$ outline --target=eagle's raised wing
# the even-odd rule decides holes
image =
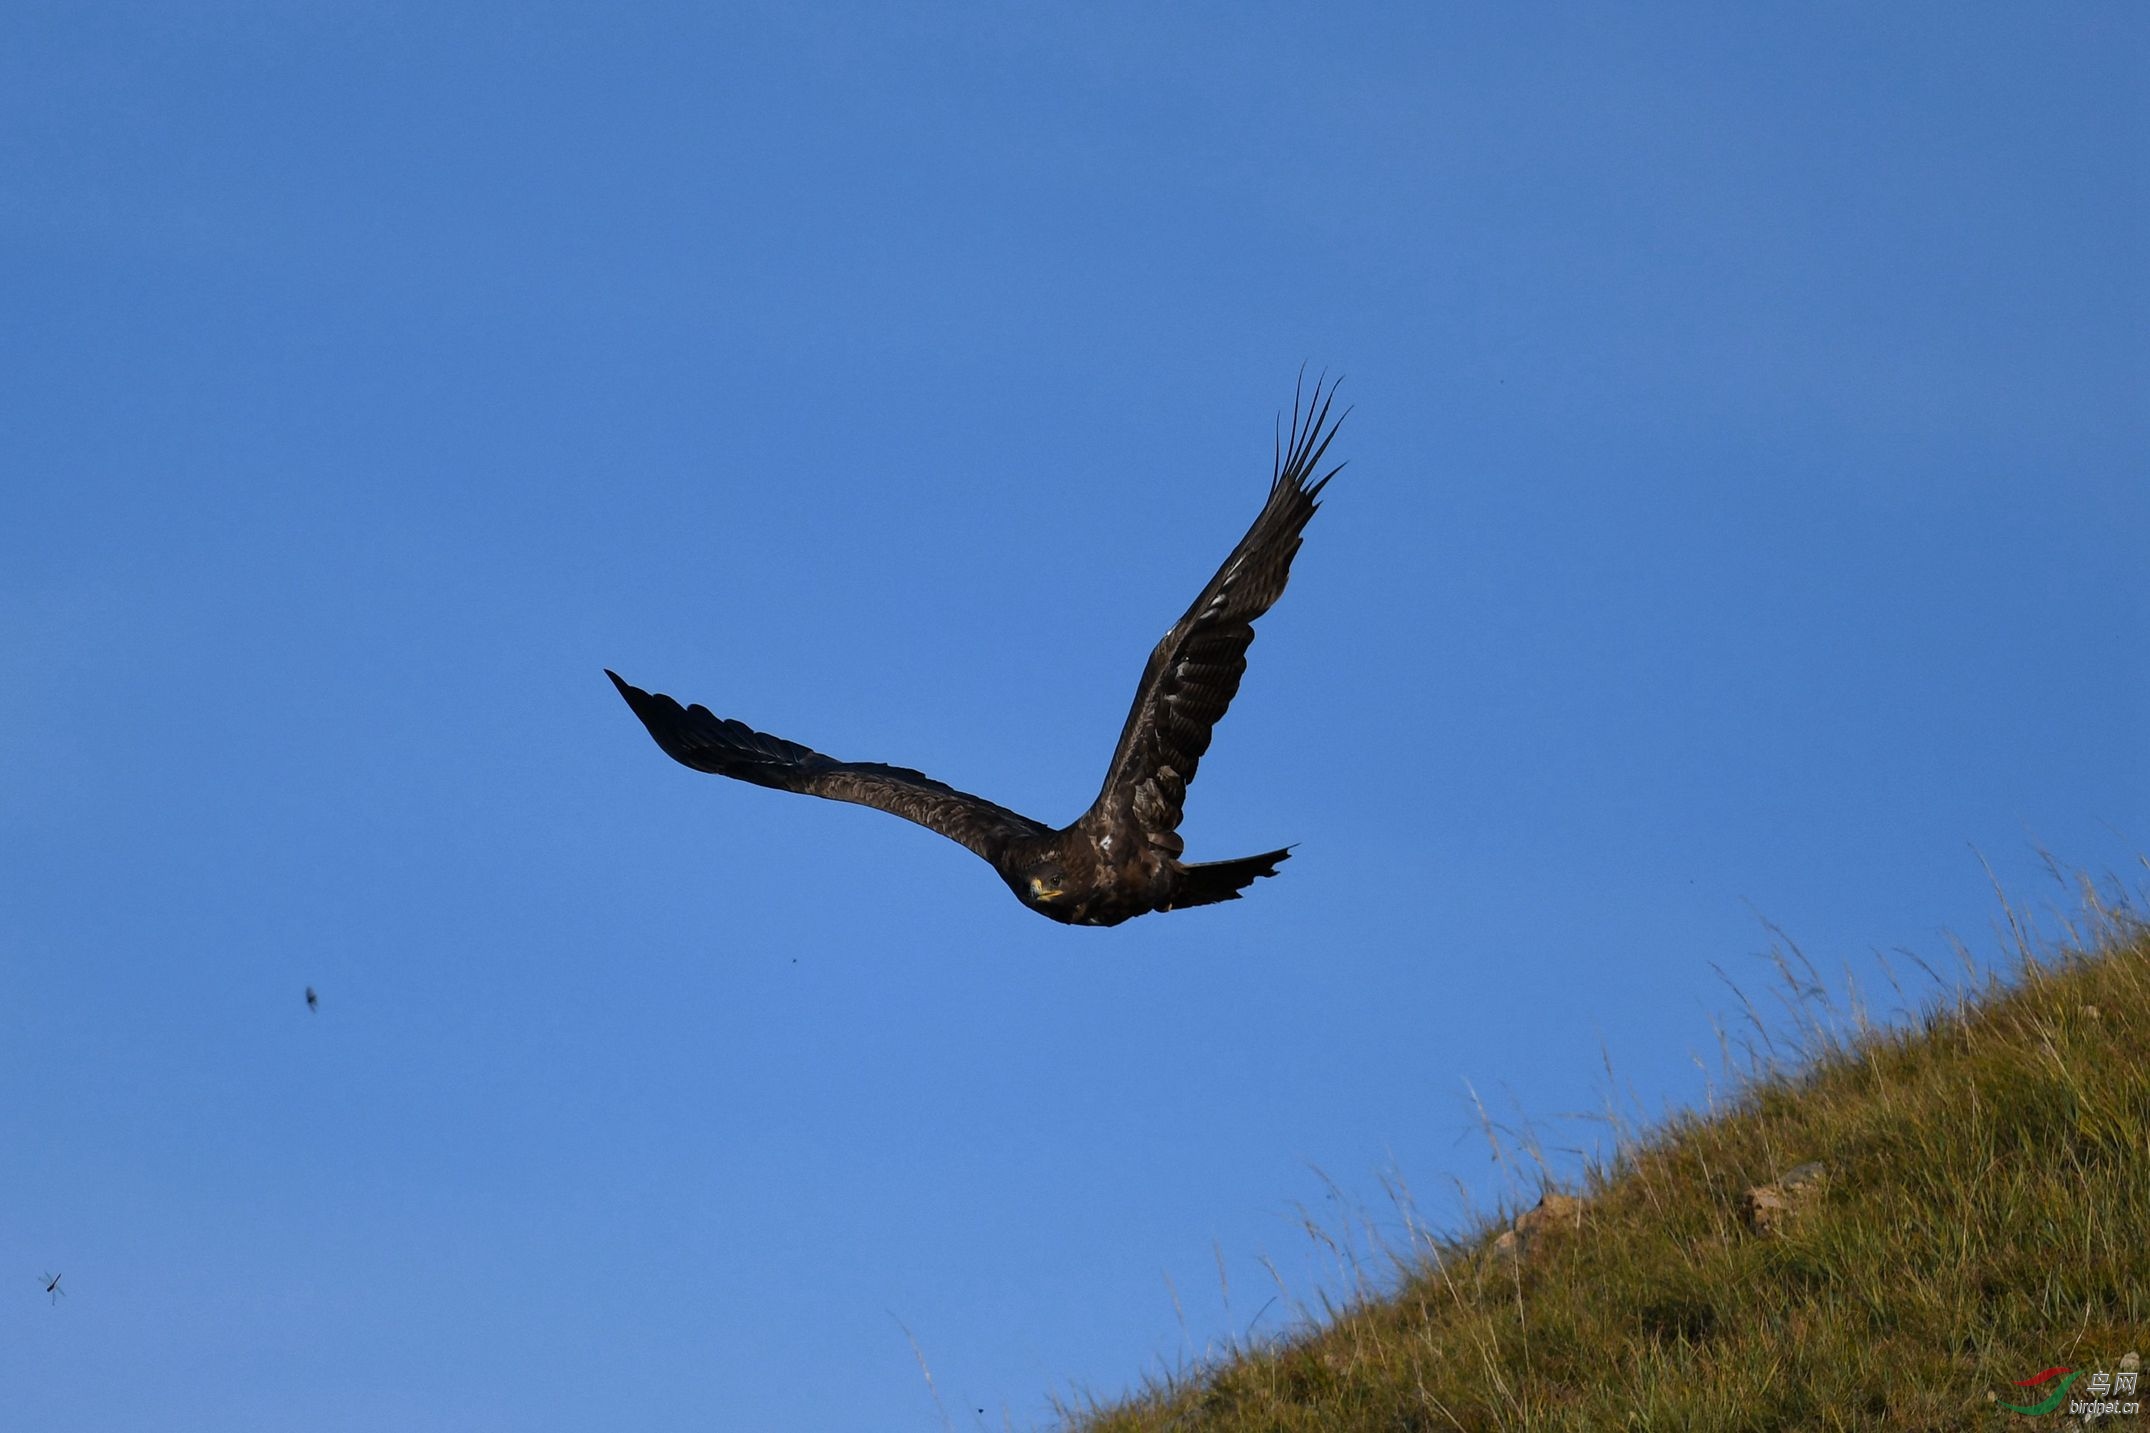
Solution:
[[[641,691],[607,669],[606,673],[663,751],[689,767],[776,789],[869,806],[894,814],[947,836],[989,860],[1009,842],[1049,833],[1049,827],[976,796],[957,791],[914,770],[875,763],[842,762],[785,739],[754,731],[740,721],[720,718],[699,704],[683,708],[672,697]]]
[[[1325,398],[1319,379],[1303,412],[1297,390],[1289,439],[1279,436],[1272,488],[1261,514],[1190,608],[1157,645],[1149,659],[1098,798],[1079,824],[1106,827],[1132,816],[1154,845],[1177,856],[1184,847],[1177,834],[1185,790],[1241,682],[1255,621],[1273,605],[1285,588],[1291,563],[1324,485],[1343,465],[1312,476],[1345,414],[1329,422],[1334,384]]]

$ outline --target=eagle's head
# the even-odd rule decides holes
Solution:
[[[1065,895],[1068,882],[1064,869],[1056,864],[1047,864],[1034,868],[1028,875],[1027,888],[1030,901],[1041,906],[1049,904]]]

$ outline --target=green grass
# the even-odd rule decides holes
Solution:
[[[2086,890],[2087,914],[2056,950],[2039,955],[2012,911],[2018,965],[2008,979],[1976,978],[1909,1028],[1882,1029],[1832,1010],[1796,949],[1778,959],[1795,1025],[1792,1051],[1769,1054],[1766,1023],[1747,1011],[1751,1039],[1766,1045],[1713,1114],[1677,1117],[1585,1176],[1580,1211],[1528,1236],[1517,1255],[1494,1247],[1505,1220],[1458,1239],[1412,1238],[1386,1288],[1313,1313],[1299,1332],[1157,1381],[1121,1405],[1061,1409],[1067,1428],[1099,1433],[1146,1430],[1835,1429],[1945,1430],[2062,1428],[2066,1412],[2028,1419],[1994,1405],[2038,1399],[2008,1384],[2054,1365],[2113,1371],[2128,1351],[2150,1351],[2150,928]],[[1787,1224],[1758,1233],[1742,1215],[1745,1193],[1813,1160],[1826,1169]],[[2096,1426],[2150,1430],[2150,1412]]]

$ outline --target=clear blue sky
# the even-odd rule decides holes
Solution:
[[[1951,929],[1990,956],[1995,907],[1973,848],[2032,906],[2058,897],[2034,856],[2125,872],[2149,844],[2150,15],[2137,6],[1199,7],[107,6],[11,5],[0,29],[0,1364],[10,1424],[53,1430],[940,1429],[906,1327],[956,1427],[1028,1425],[1073,1385],[1106,1395],[1255,1319],[1275,1264],[1298,1300],[1340,1287],[1292,1209],[1389,1211],[1380,1175],[1399,1171],[1437,1223],[1501,1195],[1465,1086],[1572,1146],[1609,1089],[1653,1112],[1699,1099],[1729,975],[1762,991],[1767,917],[1833,975],[1899,946],[1944,963]],[[1299,842],[1291,864],[1237,904],[1076,931],[1026,913],[968,852],[887,816],[694,775],[660,755],[599,669],[847,757],[898,761],[1058,823],[1091,799],[1146,652],[1245,529],[1268,481],[1271,423],[1303,361],[1347,374],[1346,458],[1188,804],[1190,852],[1217,859]]]

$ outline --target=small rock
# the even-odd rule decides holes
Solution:
[[[1742,1215],[1749,1228],[1760,1234],[1780,1232],[1802,1211],[1813,1203],[1828,1173],[1826,1163],[1818,1160],[1803,1163],[1784,1173],[1777,1182],[1749,1188],[1742,1198]]]
[[[1759,1234],[1775,1233],[1787,1224],[1795,1211],[1794,1203],[1788,1192],[1776,1185],[1763,1185],[1750,1188],[1745,1192],[1742,1202],[1742,1217],[1750,1229]]]
[[[1492,1251],[1498,1258],[1519,1258],[1550,1231],[1562,1226],[1579,1228],[1585,1201],[1577,1197],[1554,1193],[1542,1195],[1539,1205],[1515,1218],[1507,1229],[1493,1241]]]
[[[1556,1193],[1546,1193],[1536,1207],[1519,1216],[1514,1222],[1514,1230],[1525,1237],[1531,1237],[1544,1230],[1560,1225],[1579,1228],[1585,1201],[1575,1197]]]

